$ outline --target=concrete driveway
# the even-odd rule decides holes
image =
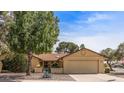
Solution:
[[[120,78],[120,77],[113,76],[106,74],[69,74],[69,76],[70,76],[74,79],[79,82],[124,82],[124,78]]]

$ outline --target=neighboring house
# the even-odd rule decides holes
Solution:
[[[84,48],[76,52],[70,54],[66,54],[62,53],[63,54],[47,54],[33,55],[32,60],[32,68],[33,68],[35,72],[41,72],[45,64],[48,64],[51,68],[51,72],[54,73],[104,73],[104,62],[106,59],[105,57],[100,54],[93,51],[89,49]]]

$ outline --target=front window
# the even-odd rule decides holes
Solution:
[[[58,62],[53,62],[52,64],[52,68],[60,68],[60,66]]]

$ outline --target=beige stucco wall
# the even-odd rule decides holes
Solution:
[[[64,58],[63,57],[64,63],[64,73],[103,73],[104,71],[104,65],[103,63],[104,57],[101,56],[93,52],[86,49],[79,51],[68,56]]]
[[[104,73],[104,68],[105,70],[104,65],[104,60],[99,60],[99,73]]]
[[[40,61],[38,58],[32,57],[32,61],[31,59],[32,63],[32,67],[34,68],[38,66],[39,65],[41,64],[39,63]]]
[[[37,59],[39,58],[32,57],[31,64],[32,62],[31,66],[32,64],[32,69],[36,70],[34,71],[37,72],[42,72],[42,64],[41,60]]]
[[[42,71],[42,67],[38,68],[34,68],[35,72],[37,73],[41,73]]]
[[[57,73],[55,74],[62,73],[63,73],[63,68],[51,68],[51,73]]]
[[[104,57],[101,56],[95,53],[85,49],[81,50],[70,55],[62,59],[65,60],[104,60]]]

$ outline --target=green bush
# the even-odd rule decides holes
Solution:
[[[23,55],[25,54],[15,54],[13,58],[11,60],[8,58],[4,60],[3,61],[3,68],[4,70],[8,70],[12,72],[25,72],[27,67],[27,61],[25,56]]]
[[[53,63],[52,66],[52,68],[59,68],[60,67],[58,63]]]
[[[104,63],[104,66],[105,68],[108,67],[110,66],[106,63]]]
[[[106,67],[105,69],[105,73],[110,73],[110,68]]]
[[[110,73],[110,68],[108,64],[106,63],[104,63],[105,73]]]
[[[31,72],[34,73],[35,73],[35,69],[31,69]]]

